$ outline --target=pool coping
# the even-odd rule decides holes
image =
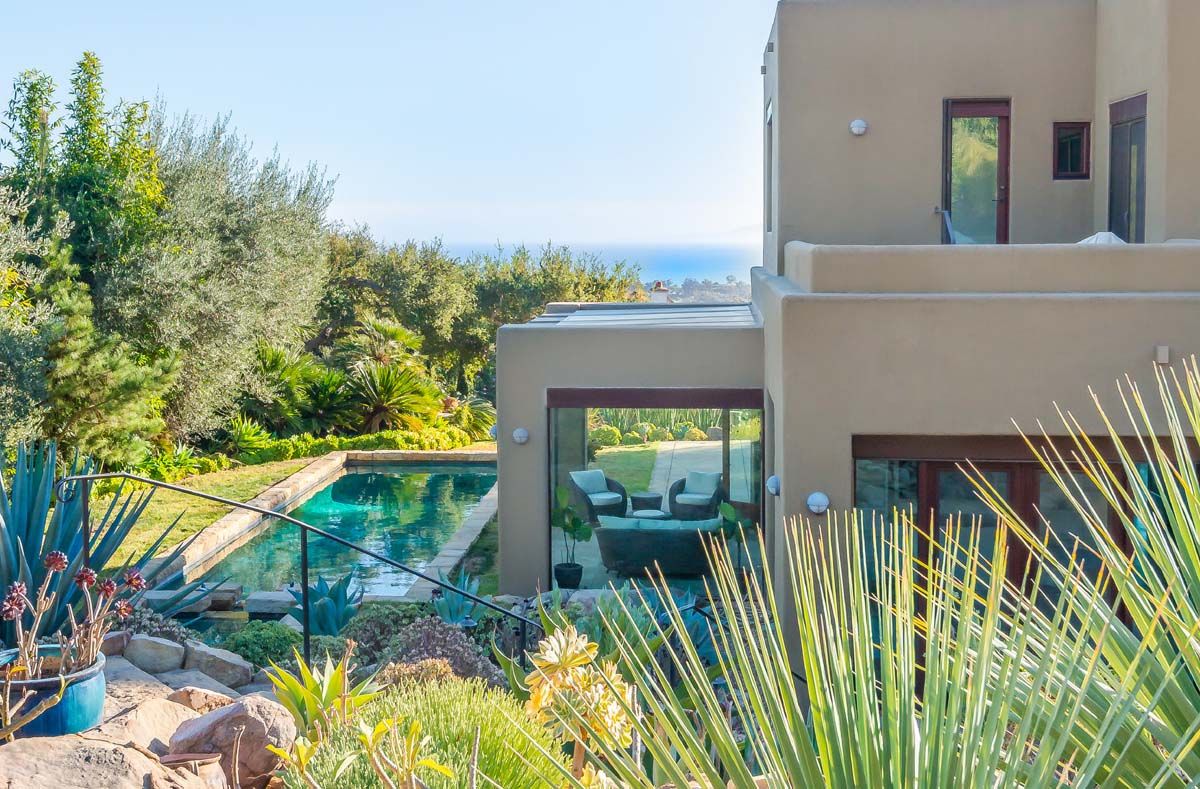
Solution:
[[[271,486],[246,503],[285,514],[296,508],[317,490],[345,473],[347,466],[362,464],[415,463],[494,463],[498,455],[494,449],[461,449],[446,451],[400,450],[338,451],[319,457],[283,480]],[[253,512],[235,509],[203,529],[184,550],[180,559],[185,577],[196,577],[264,531],[275,519]],[[465,554],[495,510],[498,485],[494,485],[428,566],[434,575],[439,567],[449,574],[453,567],[443,567],[452,555],[457,555],[456,563]],[[402,595],[373,595],[372,599],[409,600],[415,585]],[[477,515],[489,509],[491,514],[476,525]],[[429,588],[424,599],[428,601],[433,585],[418,579],[417,584],[427,584]],[[490,498],[492,504],[490,508],[483,505]]]

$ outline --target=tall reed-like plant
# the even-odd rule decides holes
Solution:
[[[718,658],[715,672],[701,659],[690,639],[666,639],[667,631],[685,632],[682,614],[662,587],[667,623],[660,626],[660,661],[640,659],[651,637],[614,628],[626,676],[635,676],[642,710],[624,706],[634,722],[636,748],[611,747],[603,738],[587,740],[589,764],[629,786],[677,785],[797,787],[996,787],[1185,785],[1187,781],[1150,734],[1154,723],[1143,702],[1162,689],[1143,669],[1154,656],[1149,650],[1135,651],[1123,673],[1107,672],[1099,660],[1110,631],[1080,632],[1076,623],[1115,617],[1095,603],[1080,608],[1073,575],[1061,580],[1068,589],[1047,616],[1018,588],[1001,580],[1009,576],[1009,534],[1003,525],[996,531],[993,564],[985,561],[978,529],[950,529],[929,540],[904,514],[891,523],[865,523],[853,514],[818,526],[798,521],[780,531],[789,570],[778,586],[767,570],[762,580],[737,568],[722,540],[709,547],[713,571],[708,590],[718,614],[710,627]],[[567,723],[587,727],[587,716],[572,708]],[[546,780],[584,786],[561,770]]]

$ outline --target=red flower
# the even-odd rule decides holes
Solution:
[[[54,572],[62,572],[66,570],[68,566],[68,559],[65,553],[61,551],[52,551],[43,558],[43,563],[46,568]]]
[[[97,582],[97,575],[95,571],[90,568],[84,567],[74,576],[74,582],[82,591],[91,587]]]
[[[128,569],[124,575],[124,582],[127,587],[133,591],[140,591],[146,589],[148,585],[145,579],[141,573],[134,569]]]
[[[133,612],[133,607],[128,600],[119,600],[115,606],[115,610],[119,618],[124,619],[129,617]]]
[[[101,582],[98,589],[99,595],[105,598],[113,597],[117,591],[117,585],[115,581],[110,578]]]
[[[8,593],[8,597],[10,598],[19,600],[27,596],[27,586],[22,582],[17,581],[11,584]]]
[[[7,597],[0,604],[0,619],[11,621],[18,619],[22,614],[24,610],[24,602],[21,598],[13,597]]]

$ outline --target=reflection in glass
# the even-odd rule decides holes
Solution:
[[[999,159],[999,118],[994,117],[951,118],[951,216],[955,234],[955,242],[959,244],[993,244],[997,242],[997,212],[996,207]]]
[[[942,469],[937,472],[937,516],[939,529],[945,530],[947,518],[954,518],[954,528],[962,528],[956,539],[965,551],[973,536],[971,532],[978,529],[979,554],[990,563],[993,556],[995,536],[998,520],[997,515],[980,500],[970,479],[958,469]],[[1007,499],[1010,492],[1010,476],[1007,471],[992,470],[981,473],[1001,497]]]
[[[1049,547],[1058,559],[1066,565],[1074,554],[1075,567],[1081,567],[1085,576],[1094,580],[1099,578],[1103,562],[1095,552],[1095,544],[1090,527],[1050,475],[1039,471],[1039,512],[1048,521],[1056,539],[1050,540]],[[1074,473],[1074,482],[1081,487],[1072,491],[1076,497],[1082,495],[1098,515],[1107,523],[1108,509],[1105,497],[1083,473]],[[1058,592],[1056,585],[1047,579],[1042,584],[1042,592],[1047,602],[1056,601]]]

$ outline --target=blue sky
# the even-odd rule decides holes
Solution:
[[[40,67],[63,85],[82,49],[95,50],[103,60],[110,97],[164,99],[170,112],[190,111],[207,119],[225,112],[264,156],[275,145],[294,164],[315,159],[338,178],[333,217],[366,223],[387,240],[442,238],[453,243],[699,244],[758,243],[761,205],[761,58],[775,6],[770,0],[613,0],[609,2],[239,2],[176,3],[158,2],[73,2],[5,4],[0,86],[6,105],[12,78],[23,68]]]

